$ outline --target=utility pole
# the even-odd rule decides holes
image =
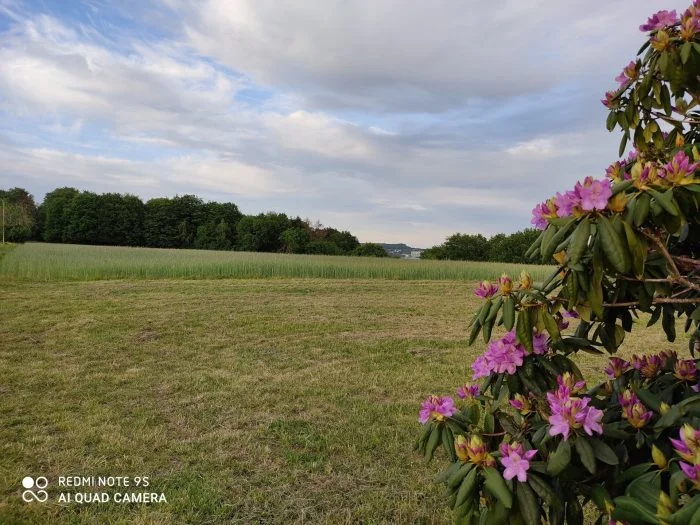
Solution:
[[[4,246],[5,242],[5,199],[2,199],[2,243]]]

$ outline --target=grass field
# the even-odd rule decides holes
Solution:
[[[433,261],[385,259],[362,257],[317,256],[302,255],[194,250],[183,250],[30,243],[18,247],[0,260],[0,279],[27,280],[31,281],[183,278],[192,279],[245,278],[320,278],[345,279],[446,280],[468,281],[497,278],[504,270],[516,275],[526,267],[536,279],[544,279],[553,269],[547,266],[451,261]]]
[[[427,393],[450,393],[467,378],[469,365],[483,345],[466,348],[466,319],[477,303],[472,282],[363,279],[277,279],[57,281],[53,282],[0,281],[0,523],[159,523],[449,523],[441,488],[432,481],[442,462],[425,466],[410,448],[419,431],[417,408]],[[165,493],[168,504],[59,504],[54,501],[58,490],[49,485],[50,503],[22,503],[20,482],[25,475],[44,475],[54,484],[58,476],[150,476],[152,490]],[[625,352],[672,349],[687,353],[685,339],[669,345],[658,330],[651,333],[635,332]],[[582,369],[600,378],[602,362],[585,355]],[[31,245],[14,250],[6,259],[20,254]]]

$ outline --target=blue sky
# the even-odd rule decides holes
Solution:
[[[24,186],[39,200],[54,187],[69,186],[98,192],[115,191],[150,197],[190,193],[212,200],[235,202],[246,213],[277,210],[352,231],[364,242],[404,242],[424,248],[438,243],[454,231],[490,234],[528,227],[531,209],[538,201],[588,175],[599,177],[616,157],[619,137],[604,130],[606,113],[599,99],[644,40],[638,26],[654,11],[664,8],[684,9],[686,4],[628,0],[601,2],[533,0],[403,2],[399,0],[304,1],[254,0],[42,0],[0,0],[0,187]]]

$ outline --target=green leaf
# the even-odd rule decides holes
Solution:
[[[514,301],[512,296],[509,295],[504,298],[503,303],[503,320],[504,328],[508,331],[512,330],[515,322],[515,306]]]
[[[621,238],[615,230],[609,220],[604,216],[600,215],[598,218],[598,230],[601,236],[601,244],[606,257],[616,271],[624,274],[629,272],[631,264],[630,257],[626,245],[623,245]]]
[[[573,265],[578,263],[585,250],[588,245],[588,241],[590,236],[590,223],[588,217],[584,217],[582,221],[577,226],[572,235],[571,243],[568,252],[568,257],[570,265]]]
[[[516,483],[515,491],[518,502],[520,513],[526,525],[541,525],[541,510],[535,494],[528,484],[522,483]]]
[[[550,455],[547,465],[547,473],[554,476],[560,474],[569,465],[571,457],[571,448],[569,442],[562,439],[559,444],[555,452]]]
[[[531,353],[533,352],[533,333],[528,310],[523,308],[517,315],[516,332],[517,341],[521,344]]]
[[[613,449],[600,439],[596,438],[590,438],[589,441],[593,449],[595,455],[600,461],[609,465],[619,465],[619,460]]]
[[[687,62],[689,57],[692,50],[692,43],[690,42],[685,42],[681,48],[680,55],[683,65]]]
[[[463,480],[458,491],[455,503],[455,507],[460,506],[472,492],[476,486],[477,476],[477,469],[475,468],[469,471],[466,476]]]
[[[442,429],[443,429],[442,425],[434,425],[427,442],[425,453],[425,461],[429,463],[432,459],[435,451],[439,445],[441,440]]]
[[[682,416],[682,408],[675,404],[664,414],[661,417],[654,426],[654,430],[659,431],[676,424]]]
[[[623,485],[637,478],[649,470],[655,463],[648,462],[646,463],[641,463],[633,466],[622,472],[617,476],[616,481],[618,485]]]
[[[636,227],[640,227],[645,221],[648,216],[649,211],[650,207],[650,196],[646,193],[641,193],[637,199],[633,221]]]
[[[592,446],[583,436],[578,436],[574,442],[574,445],[581,462],[584,466],[591,474],[595,474],[596,470],[596,464],[594,452]]]
[[[462,464],[458,462],[452,465],[457,465],[458,467],[447,479],[447,485],[450,489],[454,489],[458,487],[467,475],[472,469],[475,465],[472,463],[468,463]]]
[[[557,322],[549,311],[548,307],[545,305],[541,307],[540,312],[545,328],[554,342],[559,341],[561,337],[560,331]]]
[[[606,127],[608,131],[613,131],[617,123],[617,116],[615,111],[610,111],[606,121]]]
[[[549,484],[539,476],[531,472],[528,472],[528,483],[538,496],[548,505],[552,505],[557,498],[556,494]]]
[[[671,305],[664,305],[662,313],[662,326],[669,342],[675,341],[676,335],[674,309]]]
[[[646,523],[655,525],[659,525],[660,521],[656,518],[655,514],[648,509],[634,498],[627,496],[622,496],[615,499],[615,508],[612,514],[613,519],[627,521],[634,523]]]
[[[462,465],[460,462],[455,462],[450,464],[450,466],[439,474],[436,478],[436,483],[442,483],[447,482],[449,478],[459,470]]]
[[[483,470],[483,473],[485,480],[484,486],[502,503],[505,508],[510,509],[512,506],[512,494],[500,473],[495,469],[491,467],[488,467]]]
[[[657,203],[668,213],[673,216],[677,216],[679,214],[679,210],[672,199],[673,195],[672,190],[662,193],[652,188],[648,188],[648,193],[653,196]]]
[[[679,510],[671,515],[663,519],[671,525],[680,525],[689,524],[694,525],[693,520],[700,521],[700,495],[697,495]]]
[[[627,132],[623,134],[619,147],[619,149],[618,153],[619,157],[622,157],[625,151],[628,139],[629,139],[629,133]]]

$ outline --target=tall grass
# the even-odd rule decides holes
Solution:
[[[495,279],[504,271],[516,276],[525,267],[538,280],[544,279],[554,268],[545,266],[474,262],[406,260],[335,256],[278,254],[241,252],[94,246],[58,244],[28,243],[8,252],[0,261],[0,279],[26,281],[75,281],[121,279],[152,279],[283,278],[374,279],[411,280],[468,280]]]

